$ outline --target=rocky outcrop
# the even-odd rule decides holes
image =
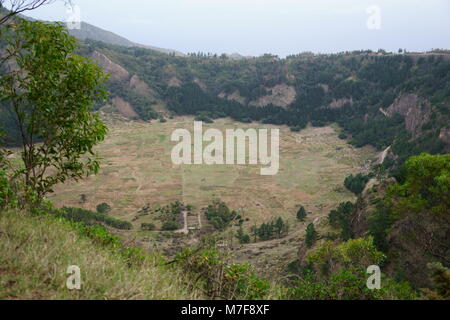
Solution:
[[[105,73],[109,75],[109,79],[113,81],[121,81],[125,80],[129,78],[129,73],[126,69],[110,60],[107,56],[95,50],[91,55],[91,59],[99,66],[100,66]]]
[[[341,108],[345,105],[348,104],[353,105],[353,98],[344,98],[340,99],[333,99],[332,103],[329,106],[329,108],[333,109],[337,109]]]
[[[297,94],[295,88],[286,84],[279,84],[274,87],[270,88],[266,88],[267,91],[271,92],[271,94],[262,97],[255,101],[249,103],[250,106],[260,107],[264,107],[270,105],[281,107],[287,107],[295,101]]]
[[[130,103],[127,102],[120,97],[116,97],[112,99],[112,101],[113,105],[119,113],[128,119],[132,120],[137,118],[138,120],[139,116],[133,108]]]
[[[175,77],[170,78],[168,82],[168,86],[171,87],[181,87],[182,83],[178,78],[174,76]]]
[[[246,105],[247,103],[247,99],[241,96],[239,91],[237,90],[231,94],[228,94],[228,95],[224,92],[221,93],[217,96],[220,98],[225,99],[239,103],[242,105]]]
[[[199,78],[195,78],[194,80],[194,84],[195,83],[205,92],[206,92],[208,88],[207,87]]]
[[[153,89],[152,89],[143,81],[137,75],[133,75],[130,80],[129,84],[131,89],[136,93],[142,96],[149,98],[153,98],[157,95],[156,94]]]
[[[413,94],[403,94],[395,100],[393,104],[386,110],[387,115],[391,117],[395,115],[395,114],[399,114],[405,118],[406,130],[415,136],[420,135],[422,126],[428,122],[430,118],[431,110],[431,104],[427,101],[418,97],[417,95]]]
[[[371,179],[368,183],[365,189],[362,194],[359,198],[356,204],[356,208],[353,214],[350,222],[352,231],[355,235],[355,237],[362,237],[366,234],[369,229],[369,220],[373,213],[376,208],[376,204],[379,200],[383,198],[389,185],[394,183],[397,181],[393,178],[382,181],[375,179]]]
[[[439,139],[448,145],[450,145],[450,129],[448,128],[442,128],[440,134]]]
[[[375,161],[374,160],[374,165],[379,165],[384,163],[387,159],[394,160],[396,156],[395,155],[392,151],[392,147],[390,146],[383,151],[384,152],[379,153]]]

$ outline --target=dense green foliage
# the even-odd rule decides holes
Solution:
[[[439,156],[434,156],[427,154],[424,154],[410,159],[405,163],[405,173],[404,182],[390,187],[389,198],[391,206],[392,205],[394,214],[400,218],[407,214],[423,212],[424,211],[430,214],[441,216],[445,216],[450,214],[450,154]]]
[[[239,219],[238,215],[236,211],[232,210],[223,202],[216,200],[210,205],[206,208],[205,213],[207,218],[211,223],[217,230],[223,231],[229,227],[232,222]]]
[[[395,270],[396,276],[401,279],[405,279],[421,287],[429,286],[431,282],[427,280],[430,275],[426,267],[429,262],[438,262],[448,269],[448,239],[450,220],[450,155],[434,156],[426,154],[410,158],[405,164],[398,182],[391,185],[372,203],[376,206],[372,210],[363,213],[367,218],[367,233],[374,238],[374,244],[387,255],[391,270]]]
[[[427,289],[425,291],[426,295],[426,299],[431,300],[450,300],[450,269],[445,267],[440,263],[432,263],[427,266],[432,272],[432,279],[434,287],[434,291]]]
[[[425,214],[424,218],[434,220],[439,223],[442,223],[443,229],[431,236],[432,238],[441,237],[445,237],[445,227],[448,222],[450,210],[450,155],[434,156],[427,154],[422,155],[410,158],[404,165],[403,172],[400,183],[394,184],[389,187],[387,195],[377,204],[376,209],[369,219],[369,234],[374,237],[375,243],[380,250],[387,251],[389,247],[388,241],[388,237],[391,231],[391,227],[397,222],[403,219],[408,219],[413,215],[418,215]],[[330,221],[334,226],[338,220],[342,220],[341,226],[344,230],[348,224],[345,213],[344,218],[340,218],[339,212],[330,215]]]
[[[318,236],[317,232],[313,223],[312,223],[307,226],[306,230],[305,243],[308,248],[311,248],[317,240],[317,236]]]
[[[177,230],[181,228],[180,224],[181,214],[185,207],[181,202],[177,201],[175,202],[163,207],[159,207],[154,210],[154,213],[158,215],[158,219],[162,221],[162,231],[173,231]]]
[[[370,179],[371,178],[360,173],[354,176],[353,174],[346,178],[344,184],[347,189],[351,191],[355,194],[357,195],[361,194],[364,190],[366,185]]]
[[[437,227],[442,226],[429,235],[431,239],[430,248],[437,243],[440,248],[439,242],[434,242],[439,238],[445,238],[448,231],[448,227],[450,210],[450,155],[434,156],[427,154],[422,155],[410,158],[404,166],[403,182],[398,183],[389,187],[387,195],[379,205],[370,219],[370,233],[375,239],[376,243],[380,249],[387,250],[388,246],[387,237],[393,224],[404,219],[408,220],[412,216],[416,216],[423,215],[423,220],[431,220]],[[434,249],[440,251],[445,249],[445,245],[444,248]],[[424,221],[416,221],[419,223]]]
[[[212,299],[217,299],[232,300],[239,299],[250,300],[267,299],[270,291],[270,284],[266,281],[259,278],[248,264],[231,264],[227,262],[228,258],[225,253],[217,249],[214,248],[210,249],[204,249],[199,251],[189,250],[184,250],[177,258],[177,264],[182,267],[185,272],[198,281],[205,291],[206,295]]]
[[[237,232],[236,233],[236,237],[242,245],[243,244],[247,244],[251,242],[251,239],[249,234],[246,234],[242,228],[243,227],[239,228]]]
[[[332,227],[337,228],[341,231],[341,238],[345,241],[353,238],[353,233],[351,227],[350,221],[351,217],[354,212],[355,208],[354,204],[350,202],[341,203],[336,210],[332,210],[329,215],[329,222]]]
[[[305,273],[299,281],[295,281],[293,289],[290,290],[291,297],[296,299],[309,300],[365,300],[388,299],[413,299],[417,298],[417,294],[413,291],[407,283],[399,283],[387,278],[382,278],[382,283],[381,290],[369,290],[366,284],[369,276],[366,271],[368,266],[373,265],[381,265],[386,257],[376,249],[371,238],[366,239],[356,239],[345,242],[337,246],[331,242],[327,242],[321,246],[313,250],[307,257],[305,263],[308,267]]]
[[[142,223],[141,225],[141,229],[145,231],[153,231],[157,228],[156,227],[153,223]]]
[[[112,208],[111,208],[109,204],[105,203],[102,203],[98,205],[97,204],[96,211],[101,214],[106,214],[110,212]]]
[[[66,219],[70,221],[81,222],[87,225],[91,225],[101,223],[103,223],[114,228],[124,230],[131,230],[132,226],[130,222],[119,220],[108,216],[104,214],[83,209],[79,208],[74,208],[64,207],[62,210],[64,213]]]
[[[174,231],[178,229],[179,229],[179,225],[176,221],[172,220],[171,220],[163,223],[162,228],[163,231]]]
[[[306,220],[307,214],[306,209],[302,206],[297,213],[297,219],[302,222]]]
[[[268,223],[263,223],[260,227],[254,228],[253,233],[255,235],[262,241],[265,241],[273,239],[279,239],[284,237],[288,234],[289,230],[289,225],[280,217]]]

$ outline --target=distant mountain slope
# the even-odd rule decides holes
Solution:
[[[144,45],[133,42],[125,38],[114,33],[100,28],[84,22],[81,22],[81,29],[70,29],[69,32],[70,34],[79,40],[83,41],[89,39],[100,41],[110,44],[123,46],[128,47],[140,47],[149,49],[169,54],[174,54],[177,56],[186,56],[182,53],[174,50],[169,49],[165,49],[157,47]]]
[[[130,104],[142,120],[155,119],[155,105],[166,106],[166,113],[194,115],[213,118],[228,116],[242,122],[259,121],[264,123],[289,125],[296,132],[310,124],[319,127],[332,123],[338,123],[344,131],[341,137],[347,137],[356,148],[371,145],[382,151],[388,148],[394,155],[387,165],[401,164],[411,156],[426,152],[433,154],[449,153],[450,147],[450,54],[442,50],[424,53],[398,54],[380,52],[362,51],[326,55],[300,54],[281,59],[276,56],[266,55],[257,58],[236,60],[225,55],[213,56],[201,53],[184,57],[172,56],[141,48],[110,45],[94,41],[84,44],[80,54],[90,57],[94,54],[102,58],[104,71],[111,75],[108,88],[112,97],[119,97]],[[131,84],[131,76],[143,89],[138,92]],[[116,80],[123,68],[129,75]],[[149,98],[143,99],[142,92],[150,92]]]

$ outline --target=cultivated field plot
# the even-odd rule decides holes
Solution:
[[[107,202],[113,209],[110,215],[131,221],[142,207],[148,204],[164,206],[177,200],[193,205],[196,212],[216,198],[220,198],[244,217],[250,220],[245,226],[249,227],[280,216],[295,224],[295,214],[301,204],[315,215],[324,214],[341,202],[354,199],[353,195],[342,187],[345,177],[352,173],[363,171],[375,156],[375,151],[370,148],[356,149],[338,138],[339,131],[338,127],[308,128],[298,133],[291,132],[288,127],[278,127],[269,125],[236,123],[228,119],[217,120],[214,124],[204,124],[204,131],[211,127],[224,131],[229,128],[280,128],[280,169],[277,176],[260,176],[260,165],[252,166],[234,165],[192,165],[174,166],[171,160],[171,150],[177,144],[171,141],[171,133],[178,128],[184,128],[193,132],[194,119],[190,117],[179,117],[164,123],[117,122],[109,124],[110,132],[106,140],[96,148],[103,158],[101,172],[81,182],[59,185],[49,199],[59,206],[76,206],[94,210],[97,204]],[[134,222],[137,229],[146,220]],[[86,195],[84,203],[80,200],[82,194]]]

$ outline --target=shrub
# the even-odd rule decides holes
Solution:
[[[164,231],[174,231],[179,229],[179,226],[177,222],[173,221],[165,221],[162,227],[163,232]]]
[[[106,214],[110,212],[111,211],[111,207],[106,203],[103,203],[99,204],[96,208],[97,212],[101,214]]]
[[[353,234],[350,222],[350,218],[355,208],[354,204],[350,202],[346,202],[339,205],[338,209],[331,211],[329,215],[329,222],[332,227],[341,229],[341,238],[345,241],[353,238]]]
[[[153,231],[157,228],[156,227],[153,223],[142,223],[141,225],[141,229],[147,231]]]
[[[236,236],[236,237],[240,242],[242,244],[247,244],[251,242],[250,236],[243,231],[242,227],[237,231]]]
[[[371,177],[360,174],[356,174],[358,175],[351,175],[345,179],[345,180],[344,184],[346,188],[354,193],[354,194],[359,195],[363,192],[367,184]]]
[[[302,222],[305,221],[306,217],[307,217],[307,213],[304,207],[302,206],[297,213],[297,219]]]
[[[266,281],[261,279],[254,273],[249,264],[227,264],[228,259],[225,253],[215,248],[211,248],[198,251],[186,250],[177,256],[176,262],[189,274],[201,284],[207,296],[213,299],[235,300],[239,299],[248,300],[259,300],[263,299],[268,295],[270,288],[270,284]]]
[[[208,219],[217,230],[223,231],[230,226],[231,222],[235,220],[238,216],[236,212],[231,210],[225,203],[217,200],[213,202],[213,204],[208,206],[205,213]]]
[[[132,225],[129,221],[124,221],[107,216],[104,214],[94,212],[80,208],[76,208],[64,207],[62,210],[63,214],[68,221],[82,222],[87,225],[92,225],[100,223],[103,223],[114,228],[124,230],[132,230]]]
[[[317,233],[316,231],[313,223],[309,224],[306,230],[306,234],[305,243],[308,248],[312,247],[316,241],[317,239]]]
[[[417,298],[417,295],[407,283],[399,283],[387,278],[382,278],[382,286],[381,290],[371,290],[367,288],[367,267],[371,265],[381,265],[385,259],[384,255],[376,249],[372,238],[356,239],[348,241],[336,246],[331,242],[327,242],[323,245],[317,248],[306,257],[306,262],[310,269],[295,285],[288,295],[292,299],[311,300],[363,300],[386,299],[404,299],[408,300]]]
[[[265,241],[286,236],[289,230],[289,226],[281,217],[277,219],[268,223],[264,223],[258,228],[254,229],[254,234],[259,237],[260,241]]]
[[[209,117],[212,116],[208,113],[200,113],[195,117],[195,121],[201,121],[205,123],[214,123],[214,121]]]

